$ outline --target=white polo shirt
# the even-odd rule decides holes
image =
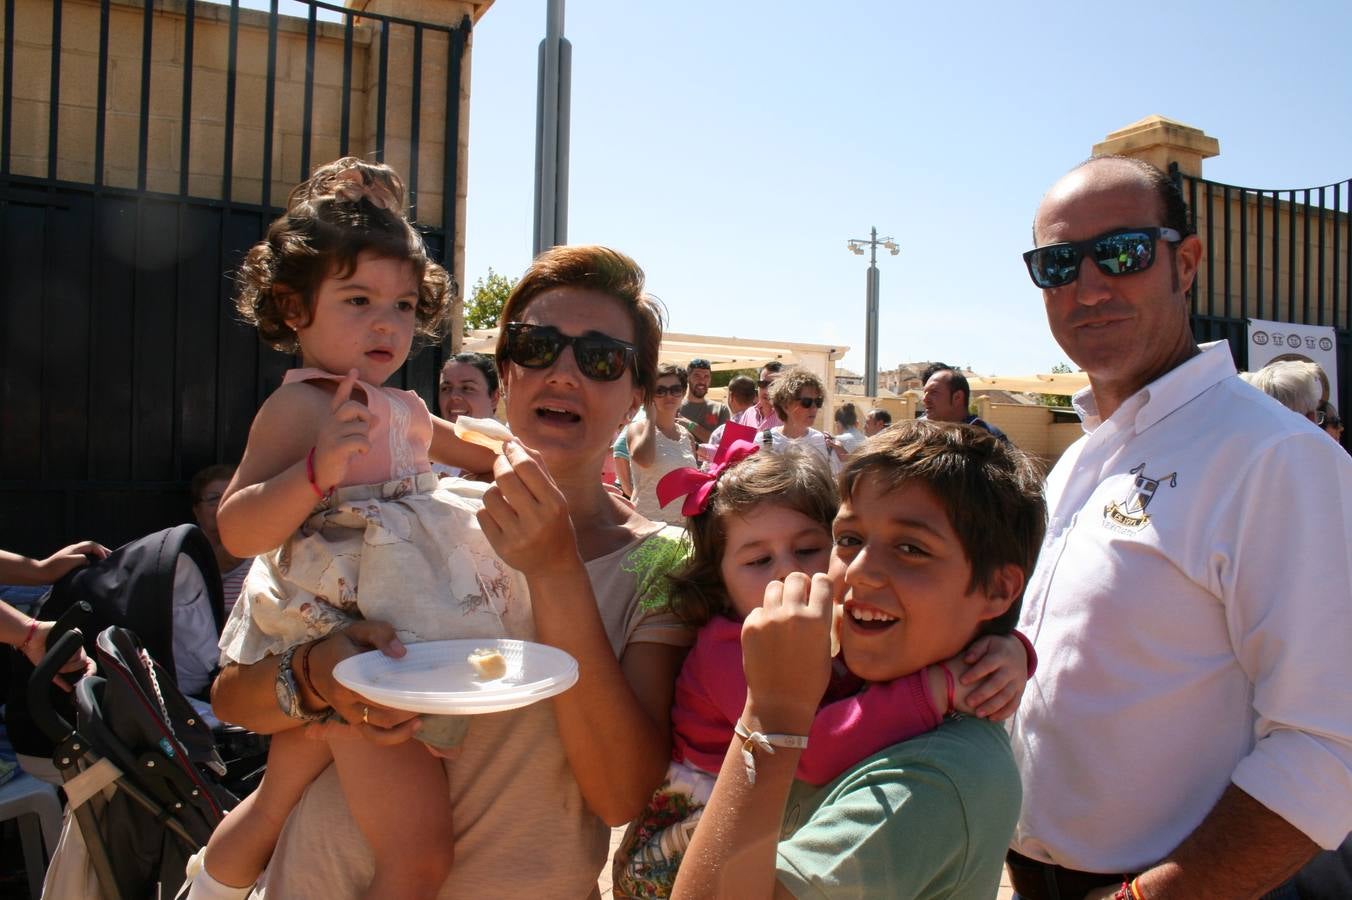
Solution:
[[[1352,462],[1320,429],[1237,378],[1226,343],[1220,342],[1136,393],[1106,421],[1098,420],[1089,390],[1075,397],[1087,433],[1060,460],[1048,478],[1049,527],[1024,603],[1020,627],[1035,644],[1040,663],[1012,723],[1013,747],[1025,790],[1014,848],[1032,858],[1091,872],[1138,872],[1168,855],[1203,820],[1231,781],[1327,849],[1338,845],[1352,829]]]

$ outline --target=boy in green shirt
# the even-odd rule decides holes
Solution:
[[[865,682],[888,682],[956,654],[981,635],[1010,632],[1046,526],[1040,476],[1025,455],[984,433],[960,425],[919,420],[894,427],[864,443],[839,476],[843,502],[833,528],[835,543],[829,575],[795,576],[768,586],[764,605],[746,618],[741,635],[748,694],[738,730],[679,874],[672,897],[994,898],[1021,799],[1018,777],[1003,728],[979,719],[952,718],[937,729],[868,758],[822,789],[794,786],[793,772],[830,673],[829,648],[834,606],[844,661]],[[982,678],[979,662],[963,681]]]

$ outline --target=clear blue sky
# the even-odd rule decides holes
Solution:
[[[1204,163],[1206,177],[1256,188],[1307,187],[1352,177],[1352,7],[1346,0],[1137,3],[1098,6],[1075,2],[926,4],[881,0],[828,4],[755,0],[710,4],[570,0],[564,28],[573,48],[569,242],[607,243],[635,256],[668,309],[673,331],[849,345],[846,364],[862,372],[866,259],[847,252],[846,239],[866,236],[873,225],[900,242],[902,253],[881,258],[880,364],[938,358],[993,375],[1044,371],[1065,358],[1053,341],[1019,255],[1029,245],[1031,216],[1044,190],[1110,132],[1155,113],[1201,128],[1220,141],[1221,155]],[[489,269],[518,276],[530,260],[537,46],[545,28],[545,2],[497,0],[473,35],[466,285]]]

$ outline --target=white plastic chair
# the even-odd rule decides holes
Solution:
[[[0,822],[17,818],[21,837],[25,868],[31,897],[36,899],[41,896],[46,862],[57,843],[61,829],[62,815],[61,803],[56,788],[20,771],[13,779],[0,787]]]

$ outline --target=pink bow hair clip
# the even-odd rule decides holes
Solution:
[[[756,441],[757,431],[749,426],[729,422],[724,425],[721,440],[707,470],[685,467],[671,471],[660,479],[656,486],[656,493],[660,506],[664,507],[677,497],[686,496],[681,513],[688,517],[703,513],[707,507],[709,496],[723,471],[758,451],[759,447]]]

